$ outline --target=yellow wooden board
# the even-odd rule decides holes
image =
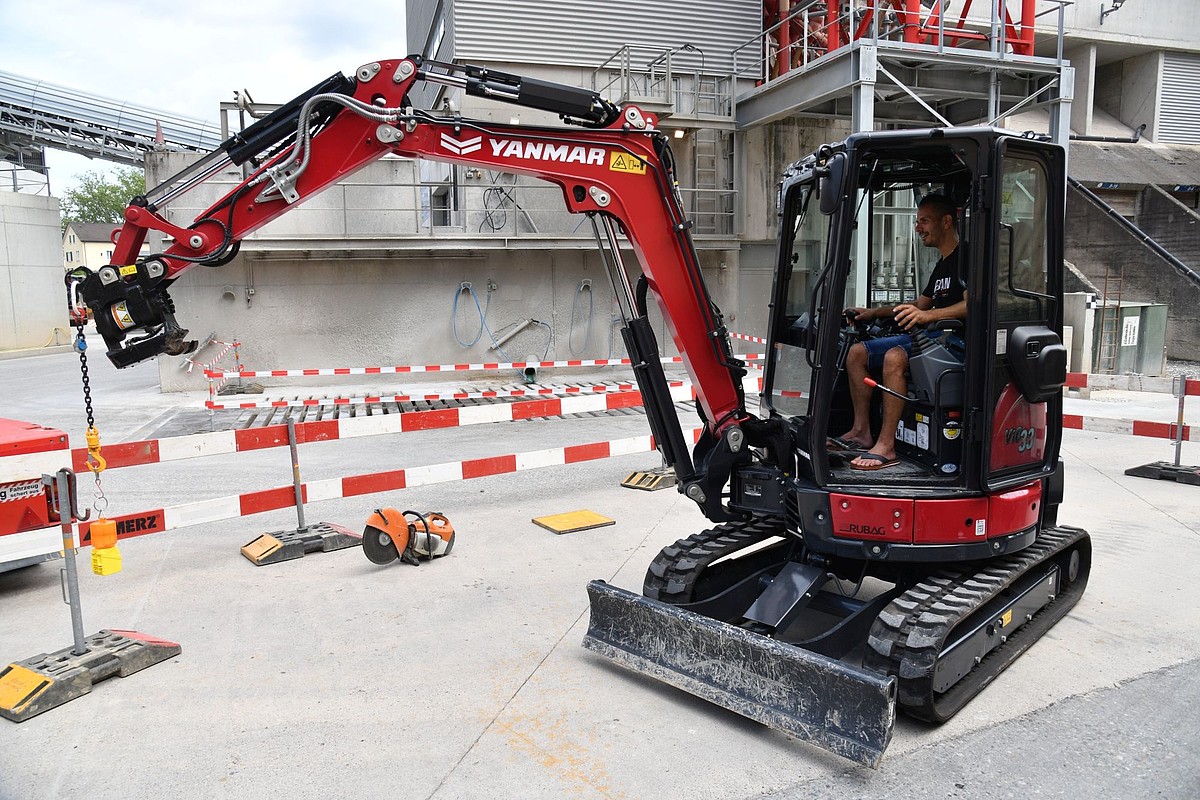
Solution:
[[[534,518],[532,522],[557,534],[571,533],[615,524],[615,520],[588,510],[580,510],[571,512]]]

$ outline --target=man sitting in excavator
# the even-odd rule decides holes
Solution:
[[[913,330],[949,319],[965,320],[967,307],[967,294],[960,268],[955,205],[942,194],[929,194],[918,203],[915,230],[923,245],[937,249],[940,256],[924,289],[914,304],[904,303],[892,307],[850,308],[845,312],[861,322],[891,317],[906,333],[858,342],[848,352],[846,367],[854,415],[852,428],[833,442],[845,448],[867,450],[849,462],[852,468],[865,471],[876,470],[898,464],[895,436],[905,401],[885,391],[882,403],[882,423],[878,439],[872,437],[870,423],[870,401],[874,390],[863,380],[871,373],[880,374],[882,385],[903,397],[907,392],[906,370],[911,352]]]

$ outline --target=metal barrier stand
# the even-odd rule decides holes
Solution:
[[[42,475],[42,482],[51,488],[52,505],[62,522],[64,570],[63,600],[70,606],[74,644],[70,647],[11,663],[0,671],[0,716],[15,722],[20,722],[89,693],[94,684],[112,676],[125,677],[181,653],[181,645],[134,631],[104,629],[88,637],[84,637],[74,534],[75,521],[85,519],[87,514],[79,515],[76,496],[75,473],[65,468],[52,475]]]

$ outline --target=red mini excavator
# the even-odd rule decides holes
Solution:
[[[650,566],[640,595],[597,581],[590,584],[591,624],[584,645],[612,659],[862,763],[876,765],[891,737],[896,708],[934,722],[949,718],[1069,610],[1086,587],[1091,544],[1085,531],[1056,524],[1064,479],[1059,455],[1066,352],[1060,340],[1065,153],[1041,138],[986,127],[860,133],[792,164],[779,186],[780,234],[770,314],[770,350],[757,412],[748,411],[741,385],[746,366],[734,356],[722,316],[707,292],[677,191],[670,148],[652,113],[606,101],[594,92],[480,68],[408,58],[367,63],[350,77],[335,75],[225,142],[207,158],[131,203],[110,266],[71,272],[117,367],[191,348],[168,293],[171,282],[192,265],[218,266],[233,258],[241,238],[373,160],[392,153],[538,177],[560,187],[568,211],[591,217],[623,309],[623,334],[656,439],[685,493],[715,525],[664,548]],[[919,197],[939,193],[956,208],[960,275],[969,290],[966,320],[914,333],[893,464],[874,471],[855,470],[853,454],[829,447],[853,422],[846,358],[855,343],[888,333],[886,326],[858,324],[841,313],[848,307],[892,306],[921,293],[935,259],[912,235]],[[467,93],[557,113],[572,126],[538,127],[479,122],[410,108],[408,92],[418,81],[453,86]],[[646,310],[652,296],[696,388],[704,430],[694,449],[684,441]],[[245,165],[248,177],[190,224],[177,226],[163,215],[172,200],[230,164]],[[634,279],[620,258],[622,233],[637,256],[642,275]],[[138,252],[152,230],[174,240],[162,253]]]

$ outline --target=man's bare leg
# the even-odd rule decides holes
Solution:
[[[896,460],[895,437],[899,421],[905,401],[884,392],[882,404],[882,423],[879,438],[867,453],[883,459],[885,463]],[[894,347],[885,354],[882,372],[883,385],[901,395],[906,395],[908,389],[905,374],[908,356],[902,347]],[[878,459],[864,460],[861,456],[851,461],[852,465],[864,468],[878,467],[880,463]]]
[[[856,343],[849,351],[846,361],[846,369],[854,416],[852,429],[840,437],[842,441],[858,445],[865,449],[871,447],[873,443],[870,427],[869,406],[873,390],[863,382],[868,373],[868,355],[863,343]]]

